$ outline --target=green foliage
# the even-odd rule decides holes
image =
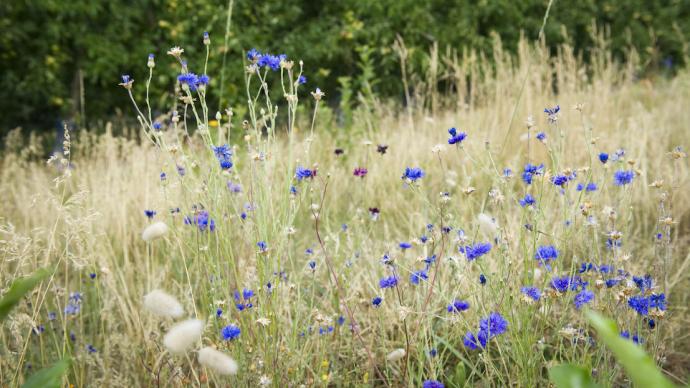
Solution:
[[[70,365],[70,359],[64,359],[51,366],[52,367],[42,369],[31,376],[22,386],[22,388],[58,388],[62,386],[62,378],[67,371]]]
[[[557,388],[596,388],[601,386],[592,381],[591,371],[586,368],[570,364],[560,364],[549,369],[549,379],[554,383]]]
[[[126,95],[117,86],[120,74],[131,74],[137,83],[144,83],[148,75],[146,60],[148,53],[156,54],[157,74],[152,81],[153,95],[167,89],[177,68],[165,53],[173,45],[183,46],[190,59],[191,70],[200,73],[203,59],[202,31],[210,31],[212,41],[209,71],[215,92],[219,92],[227,3],[204,0],[121,0],[103,1],[20,0],[0,2],[0,73],[0,99],[4,109],[0,119],[0,135],[18,124],[33,130],[54,127],[56,119],[73,118],[79,123],[97,123],[96,119],[109,118],[121,110],[129,108]],[[398,59],[391,48],[397,33],[403,37],[411,54],[410,65],[413,72],[423,69],[426,51],[437,41],[441,50],[472,48],[491,54],[493,32],[498,34],[506,48],[515,50],[522,32],[530,39],[536,39],[548,1],[540,0],[512,1],[431,0],[422,2],[415,0],[349,0],[326,2],[298,0],[271,0],[259,2],[235,1],[228,44],[223,105],[243,103],[243,79],[240,72],[227,70],[241,67],[244,53],[252,47],[303,59],[310,69],[308,88],[322,87],[333,105],[339,102],[339,77],[351,77],[353,93],[371,94],[400,98],[403,94]],[[639,51],[648,69],[684,62],[690,35],[690,3],[683,0],[589,0],[573,1],[561,0],[554,3],[545,31],[547,44],[552,47],[567,40],[586,58],[592,45],[593,27],[609,26],[610,50],[621,57],[631,45]],[[220,105],[217,99],[211,106],[215,108]]]
[[[661,372],[657,367],[653,360],[640,346],[636,345],[631,341],[621,338],[616,323],[612,320],[606,318],[599,314],[592,311],[588,311],[587,316],[590,323],[597,331],[600,340],[611,350],[618,361],[622,364],[625,369],[627,374],[637,387],[674,387],[674,384],[669,381]]]
[[[46,277],[51,274],[51,270],[43,268],[38,270],[28,277],[17,279],[13,282],[10,288],[0,301],[0,321],[4,320],[12,309],[18,304],[21,299]]]

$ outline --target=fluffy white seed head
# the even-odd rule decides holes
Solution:
[[[488,237],[494,237],[496,232],[498,228],[498,225],[494,218],[484,213],[478,214],[478,222],[480,226],[480,231]]]
[[[142,233],[142,239],[147,242],[149,242],[162,236],[168,232],[168,227],[165,223],[158,221],[146,227]]]
[[[184,314],[184,310],[182,306],[175,297],[172,296],[161,290],[154,290],[144,296],[144,307],[150,312],[158,316],[164,317],[179,318]]]
[[[237,373],[238,367],[236,361],[227,355],[217,350],[210,347],[206,347],[199,350],[198,356],[198,360],[200,364],[213,370],[222,375],[233,375]]]
[[[405,356],[406,353],[404,349],[400,348],[398,348],[389,353],[386,358],[389,361],[397,361],[401,359]]]
[[[204,322],[197,319],[190,319],[179,323],[172,327],[165,336],[163,341],[166,348],[173,354],[182,354],[199,341],[203,332]]]

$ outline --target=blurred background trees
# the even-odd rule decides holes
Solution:
[[[148,76],[146,61],[149,53],[155,54],[157,66],[152,86],[154,97],[171,88],[178,67],[164,53],[175,44],[185,48],[191,71],[199,73],[203,62],[202,32],[208,31],[213,42],[209,73],[216,92],[219,88],[228,5],[223,1],[199,0],[7,0],[0,3],[0,103],[0,137],[14,127],[40,131],[52,129],[59,120],[70,120],[82,127],[97,127],[101,122],[117,116],[120,110],[129,108],[125,93],[117,87],[121,74],[128,74],[142,84]],[[492,34],[498,34],[505,49],[515,50],[521,34],[536,40],[548,0],[376,0],[342,0],[336,1],[290,0],[234,1],[228,46],[222,106],[244,101],[241,67],[245,51],[253,48],[304,60],[309,89],[320,86],[333,107],[359,91],[404,100],[399,60],[392,47],[398,34],[403,38],[410,54],[408,66],[421,71],[427,66],[428,50],[436,42],[440,50],[474,48],[490,56],[493,45]],[[633,46],[641,57],[640,76],[669,72],[685,63],[690,37],[690,0],[556,0],[545,30],[546,44],[552,48],[567,40],[586,61],[596,31],[606,33],[613,56],[624,58],[628,49]]]

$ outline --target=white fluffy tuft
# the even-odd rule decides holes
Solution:
[[[206,347],[199,350],[198,356],[198,360],[200,364],[213,370],[222,375],[233,375],[237,373],[238,369],[238,365],[234,359],[223,353],[211,347]]]
[[[499,226],[494,218],[484,213],[478,214],[478,220],[482,233],[489,237],[494,237],[497,230]]]
[[[144,307],[152,313],[158,316],[164,317],[179,318],[184,314],[184,310],[182,306],[175,297],[172,296],[161,290],[156,289],[144,296]]]
[[[158,221],[146,227],[142,233],[142,239],[147,242],[154,240],[164,235],[168,232],[168,227],[165,223]]]
[[[197,319],[190,319],[179,323],[172,327],[165,336],[163,341],[166,348],[173,354],[181,354],[185,352],[196,343],[200,340],[204,326],[204,322]]]
[[[386,358],[389,361],[397,361],[401,359],[405,356],[406,352],[403,348],[398,348],[389,353]]]

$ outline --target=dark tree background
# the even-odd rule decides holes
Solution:
[[[52,129],[58,120],[71,119],[78,125],[94,127],[129,107],[125,93],[117,86],[120,74],[131,74],[138,83],[147,78],[146,58],[150,52],[156,55],[157,64],[153,95],[171,84],[176,68],[165,52],[174,44],[185,48],[192,72],[201,67],[203,59],[202,33],[209,30],[213,44],[209,73],[218,88],[228,4],[223,0],[5,0],[0,3],[0,105],[0,137],[16,126],[41,131]],[[536,38],[548,0],[375,0],[273,0],[255,1],[237,0],[234,4],[225,76],[225,103],[242,102],[242,53],[253,47],[305,60],[310,89],[319,85],[332,98],[338,95],[339,77],[352,76],[351,87],[355,92],[363,87],[357,75],[364,60],[374,72],[373,91],[379,95],[398,98],[402,92],[397,58],[391,48],[397,34],[401,35],[413,53],[411,66],[422,66],[423,55],[433,42],[459,49],[469,47],[490,52],[492,31],[499,34],[505,47],[514,51],[522,31],[530,39]],[[610,28],[611,50],[619,57],[632,44],[644,58],[640,73],[682,66],[690,37],[690,0],[555,0],[546,30],[547,45],[553,46],[563,41],[562,28],[566,28],[571,42],[585,58],[592,41],[592,25]]]

